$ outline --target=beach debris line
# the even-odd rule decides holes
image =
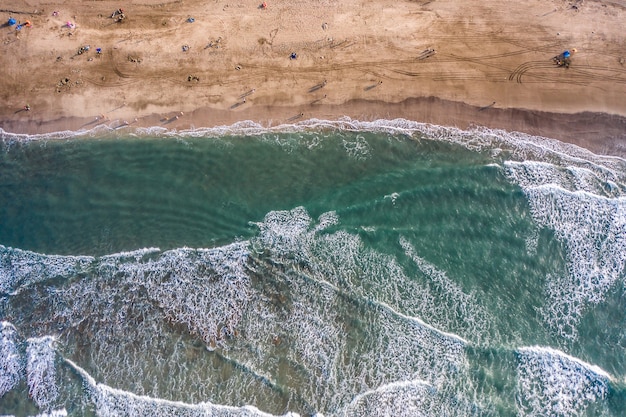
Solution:
[[[570,51],[571,50],[566,50],[560,54],[552,58],[553,62],[559,67],[563,67],[567,68],[571,65],[571,61],[572,55],[576,53],[578,49],[574,48]]]

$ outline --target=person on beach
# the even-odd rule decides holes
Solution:
[[[571,56],[578,51],[574,48],[570,51],[571,50],[566,50],[560,54],[554,57],[553,60],[556,64],[556,65],[560,67],[565,66],[567,69],[571,63]]]
[[[29,104],[26,104],[23,109],[25,110],[23,111],[30,111],[31,109],[31,108]]]

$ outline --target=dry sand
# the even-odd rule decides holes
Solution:
[[[6,24],[2,28],[0,127],[8,132],[35,133],[89,128],[101,123],[163,126],[174,129],[231,124],[241,120],[252,120],[267,126],[310,118],[337,119],[343,115],[362,120],[396,117],[463,128],[476,125],[520,131],[576,143],[598,153],[626,156],[626,0],[597,1],[591,0],[422,0],[267,0],[267,9],[260,8],[261,0],[194,0],[176,1],[140,0],[125,2],[70,0],[66,1],[4,0],[0,6],[5,22],[10,17],[33,24],[18,31]],[[566,49],[577,48],[570,68],[557,67],[550,59]],[[118,23],[110,15],[121,6],[127,18]],[[78,55],[79,48],[88,45],[90,50]]]

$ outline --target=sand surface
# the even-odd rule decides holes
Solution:
[[[403,117],[407,119],[464,128],[474,125],[515,130],[576,143],[598,153],[626,156],[626,0],[597,1],[535,0],[267,0],[267,9],[257,0],[112,1],[6,0],[0,1],[1,16],[33,24],[18,31],[5,24],[2,28],[0,127],[8,132],[35,133],[92,128],[98,124],[161,125],[173,129],[230,124],[248,119],[269,126],[312,118],[335,119],[346,116],[362,120]],[[570,68],[556,67],[551,57],[576,47]],[[123,7],[125,18],[118,22],[111,14]],[[80,48],[89,45],[89,50],[79,54]]]

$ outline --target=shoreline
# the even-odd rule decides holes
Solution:
[[[573,5],[568,0],[529,0],[521,3],[510,0],[438,0],[434,2],[399,0],[282,0],[261,9],[257,0],[217,0],[209,5],[199,0],[144,0],[126,5],[121,21],[117,12],[120,5],[109,0],[99,2],[16,0],[13,12],[5,10],[5,15],[30,24],[18,30],[7,23],[0,27],[0,66],[5,70],[0,80],[0,126],[5,132],[34,134],[91,128],[103,122],[182,129],[222,126],[249,119],[266,127],[309,119],[337,120],[343,116],[362,121],[397,118],[464,129],[474,125],[520,132],[569,142],[603,155],[626,156],[626,35],[622,30],[626,15],[626,0],[591,0]],[[557,66],[552,58],[566,50],[577,50],[568,68]]]
[[[41,120],[35,117],[17,120],[0,121],[0,127],[8,134],[51,134],[63,131],[89,130],[100,125],[106,125],[114,129],[129,127],[160,127],[170,130],[181,130],[230,126],[242,121],[251,121],[267,128],[283,124],[295,123],[310,119],[315,119],[335,121],[345,117],[360,121],[403,119],[416,122],[458,128],[464,130],[474,127],[483,127],[549,138],[576,145],[599,155],[608,155],[626,158],[626,116],[588,111],[570,114],[511,108],[500,108],[495,105],[477,107],[465,103],[448,101],[437,97],[410,98],[398,103],[387,103],[382,101],[352,100],[340,105],[328,104],[308,104],[297,108],[280,106],[262,106],[245,108],[236,112],[205,107],[196,109],[190,112],[173,111],[149,114],[135,118],[132,114],[125,118],[123,112],[116,118],[82,117],[64,117],[54,120]]]

